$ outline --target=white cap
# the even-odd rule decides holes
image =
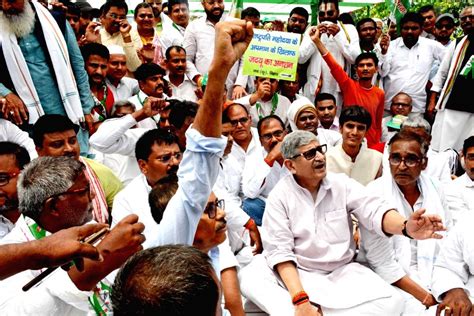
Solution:
[[[110,45],[108,46],[107,46],[110,55],[125,55],[125,53],[123,47],[118,45]]]

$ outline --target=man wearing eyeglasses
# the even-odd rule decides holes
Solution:
[[[289,292],[281,297],[274,297],[273,301],[280,301],[289,305],[293,304],[295,315],[312,315],[329,314],[333,311],[340,315],[398,315],[403,307],[400,303],[400,298],[389,285],[369,269],[354,262],[355,245],[352,238],[351,214],[356,216],[364,227],[384,238],[395,234],[417,239],[442,238],[436,232],[444,229],[439,216],[429,214],[424,216],[424,210],[417,210],[407,219],[394,209],[389,207],[377,196],[367,194],[362,185],[342,174],[326,173],[325,146],[321,146],[314,134],[304,131],[296,131],[285,137],[281,149],[285,165],[292,173],[280,180],[268,197],[266,208],[263,218],[263,227],[267,233],[263,237],[267,268],[275,271]],[[364,283],[364,291],[360,290],[360,285]]]
[[[436,214],[441,217],[448,230],[451,225],[451,212],[449,208],[444,189],[440,182],[422,173],[428,164],[427,152],[428,144],[424,139],[413,133],[402,131],[394,136],[389,143],[389,156],[390,172],[370,183],[367,188],[370,193],[384,198],[390,205],[394,207],[404,216],[408,218],[416,210],[425,208],[428,214]],[[404,314],[414,315],[422,313],[424,309],[436,304],[438,304],[430,292],[432,280],[433,266],[441,245],[436,240],[412,240],[396,235],[389,240],[372,233],[362,226],[361,231],[361,251],[365,256],[371,268],[380,276],[389,283],[394,285],[405,292],[399,291],[405,302]]]
[[[337,19],[339,15],[339,0],[319,0],[319,25],[323,25],[328,31],[321,37],[324,44],[334,57],[339,65],[349,64],[350,62],[346,60],[345,56],[349,56],[349,44],[358,41],[359,37],[356,29],[353,25],[340,23]],[[303,64],[310,60],[307,72],[307,82],[303,88],[304,96],[313,101],[319,92],[330,93],[335,96],[338,109],[337,113],[339,114],[342,106],[342,93],[329,68],[322,60],[309,34],[305,34],[300,47],[299,64]]]
[[[390,114],[392,115],[387,116],[382,119],[382,131],[381,142],[388,142],[401,127],[401,123],[406,119],[411,112],[412,108],[412,101],[411,97],[407,94],[403,92],[399,92],[392,100],[390,108]]]
[[[128,23],[127,18],[128,7],[125,1],[121,0],[112,0],[105,3],[102,9],[102,14],[101,19],[102,27],[100,30],[100,41],[104,46],[115,45],[123,46],[127,59],[127,66],[130,71],[133,72],[141,65],[141,63],[134,45],[140,47],[141,41],[137,33],[131,33],[131,25]],[[134,34],[135,38],[131,36]]]
[[[434,33],[436,40],[446,47],[452,43],[451,37],[457,25],[454,18],[452,14],[448,13],[440,14],[436,19]]]
[[[37,313],[52,314],[59,313],[64,315],[77,314],[85,314],[93,308],[88,304],[98,298],[94,291],[99,282],[111,272],[119,267],[133,254],[142,249],[141,244],[145,238],[141,234],[144,228],[136,216],[130,216],[122,221],[95,246],[104,260],[100,261],[85,260],[82,273],[73,265],[66,271],[60,269],[43,282],[42,286],[31,289],[27,292],[22,291],[21,287],[40,274],[42,270],[27,270],[0,282],[2,312],[6,314],[31,314]],[[18,181],[19,208],[21,215],[14,228],[0,243],[5,244],[41,240],[46,236],[68,228],[84,225],[92,220],[92,201],[94,194],[91,189],[82,163],[69,157],[41,157],[32,161],[23,169]]]
[[[0,144],[0,239],[1,239],[10,232],[13,228],[20,215],[18,208],[17,181],[19,174],[25,165],[30,162],[30,158],[26,149],[12,142],[2,142]]]

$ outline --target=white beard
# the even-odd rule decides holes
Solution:
[[[25,6],[23,12],[17,15],[13,15],[5,14],[5,12],[0,12],[0,30],[8,34],[14,34],[17,38],[21,38],[29,34],[33,31],[35,23],[35,14],[29,2],[25,0]]]

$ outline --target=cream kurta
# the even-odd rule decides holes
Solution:
[[[293,261],[297,266],[303,286],[310,297],[323,306],[336,309],[348,308],[383,297],[388,297],[392,294],[390,286],[369,269],[353,262],[355,246],[352,236],[352,227],[351,214],[355,215],[363,226],[379,235],[384,236],[381,225],[383,216],[388,209],[379,197],[367,195],[363,186],[343,174],[328,174],[321,183],[315,203],[310,192],[298,184],[291,175],[282,178],[269,195],[263,219],[263,229],[262,238],[268,265],[273,269],[278,263]],[[364,283],[364,291],[360,290],[360,285]]]
[[[362,145],[358,154],[354,162],[352,162],[352,158],[346,154],[342,147],[342,143],[336,146],[328,149],[326,156],[327,166],[328,171],[336,173],[343,173],[362,184],[366,185],[375,179],[380,168],[381,168],[383,155],[380,152],[367,148],[365,144]]]

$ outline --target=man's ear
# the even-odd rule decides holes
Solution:
[[[294,165],[294,161],[290,159],[285,159],[284,162],[284,164],[289,171],[293,174],[296,174],[296,170]]]
[[[58,217],[60,215],[58,211],[56,209],[56,202],[55,198],[48,198],[45,202],[44,204],[43,211],[45,215],[50,215],[54,217]]]
[[[422,158],[421,165],[421,170],[425,170],[427,166],[428,160],[428,156],[427,158],[426,156]]]
[[[140,159],[137,161],[140,169],[143,174],[146,175],[148,171],[148,166],[146,161],[141,159]]]

